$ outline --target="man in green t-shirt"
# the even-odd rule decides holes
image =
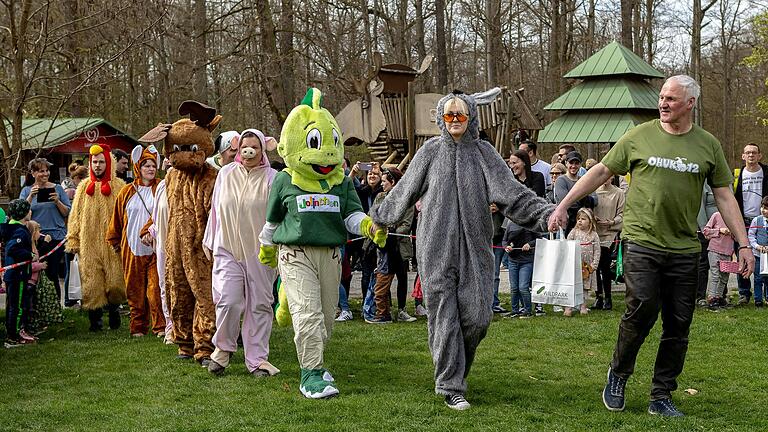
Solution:
[[[637,353],[661,312],[663,329],[655,366],[648,413],[666,416],[683,416],[671,401],[671,394],[677,387],[676,379],[682,371],[688,344],[688,336],[696,301],[698,262],[700,244],[697,238],[697,218],[704,181],[711,185],[718,208],[738,244],[748,244],[739,208],[730,186],[732,179],[719,140],[692,122],[693,109],[701,88],[691,77],[680,75],[669,78],[660,91],[658,104],[660,119],[641,124],[624,134],[603,160],[577,182],[549,219],[549,228],[553,231],[566,225],[566,209],[577,200],[593,191],[613,175],[631,174],[632,180],[627,196],[624,214],[623,251],[624,276],[627,290],[626,311],[621,320],[618,338],[603,394],[603,403],[611,412],[624,410],[624,390],[627,380],[634,370]],[[754,269],[754,259],[748,245],[738,250],[741,275],[748,278]]]

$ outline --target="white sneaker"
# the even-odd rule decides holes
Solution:
[[[560,306],[555,305],[554,307],[553,305],[553,312],[563,312],[563,308]]]
[[[398,314],[398,321],[405,322],[413,322],[417,320],[416,318],[411,316],[403,309],[401,309]]]
[[[423,305],[417,305],[415,309],[415,315],[418,316],[427,316],[427,309],[422,306]]]
[[[335,320],[335,321],[340,322],[349,321],[353,320],[353,315],[351,311],[347,310],[343,310]]]

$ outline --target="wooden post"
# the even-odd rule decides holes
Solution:
[[[415,126],[415,97],[414,82],[408,82],[406,109],[406,136],[408,144],[407,153],[411,155],[414,155],[416,151]]]

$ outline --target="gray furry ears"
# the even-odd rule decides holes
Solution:
[[[218,124],[222,118],[221,116],[216,114],[216,109],[196,101],[189,100],[182,102],[178,109],[179,115],[189,115],[190,120],[194,122],[197,126],[206,128],[211,132]]]
[[[139,142],[150,143],[154,143],[162,140],[166,137],[168,132],[171,128],[172,124],[159,123],[157,126],[148,132],[138,140]]]

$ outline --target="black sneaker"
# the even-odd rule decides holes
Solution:
[[[668,399],[663,399],[651,401],[649,405],[648,412],[653,415],[658,415],[666,417],[682,417],[685,415],[676,408],[671,399],[667,398]]]
[[[597,298],[593,305],[591,309],[602,310],[604,306],[604,302],[602,297],[597,297]]]
[[[537,317],[545,316],[546,314],[546,313],[541,305],[540,304],[535,307],[534,315]]]
[[[602,398],[605,406],[609,411],[623,411],[625,407],[625,388],[627,380],[615,375],[609,367],[607,378],[607,382],[602,394]]]
[[[452,409],[461,411],[470,408],[470,405],[464,397],[463,395],[459,394],[454,394],[450,395],[445,395],[445,403],[448,407]]]
[[[603,310],[612,310],[612,300],[608,299],[604,301]]]
[[[514,318],[519,317],[522,313],[522,311],[517,310],[519,311],[512,311],[504,313],[501,314],[501,317],[506,318]]]
[[[763,308],[764,306],[764,302],[760,301],[756,301],[758,302],[755,302],[755,307],[758,308]]]

